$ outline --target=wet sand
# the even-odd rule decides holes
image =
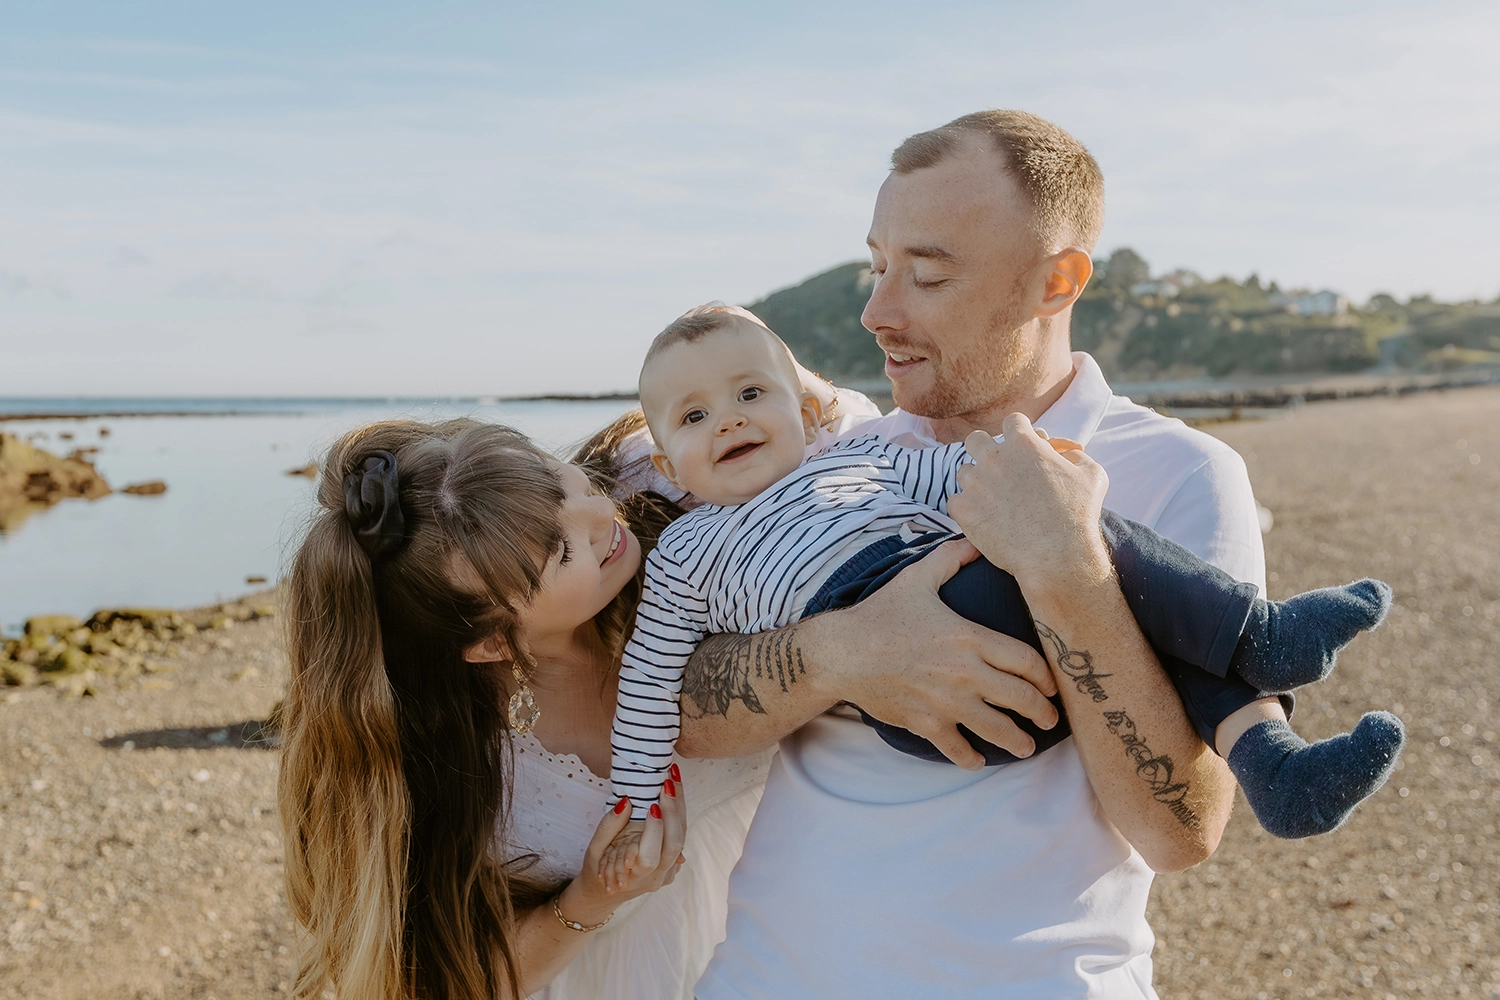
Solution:
[[[1192,871],[1157,879],[1151,902],[1158,990],[1165,998],[1500,996],[1500,719],[1500,672],[1492,650],[1500,636],[1500,389],[1486,389],[1309,405],[1280,418],[1205,426],[1245,454],[1258,497],[1276,519],[1266,540],[1272,597],[1372,574],[1392,583],[1400,606],[1385,627],[1347,650],[1331,680],[1304,691],[1295,724],[1310,739],[1346,730],[1369,708],[1388,708],[1406,721],[1410,739],[1402,770],[1343,829],[1331,836],[1288,844],[1262,833],[1242,801],[1218,854]],[[238,998],[286,991],[295,939],[282,894],[280,834],[274,811],[275,754],[259,740],[258,727],[286,684],[276,621],[260,620],[178,641],[175,671],[114,685],[96,697],[69,701],[46,687],[0,691],[0,998]]]

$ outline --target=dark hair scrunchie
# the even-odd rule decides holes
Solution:
[[[387,451],[376,451],[369,454],[355,471],[346,476],[343,481],[346,504],[345,514],[358,542],[372,561],[397,549],[405,540],[405,523],[399,500],[397,470],[395,456]]]

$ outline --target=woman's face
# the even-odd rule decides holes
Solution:
[[[618,518],[614,501],[598,492],[580,468],[559,462],[557,468],[566,496],[560,519],[564,535],[563,543],[549,556],[537,594],[519,613],[519,635],[535,654],[554,640],[571,638],[573,632],[607,606],[636,574],[642,557],[639,541]]]

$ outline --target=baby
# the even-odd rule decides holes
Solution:
[[[616,795],[631,799],[634,820],[643,820],[660,793],[676,794],[668,773],[680,723],[679,702],[685,664],[700,640],[713,633],[766,631],[860,599],[961,529],[945,513],[959,466],[968,460],[962,443],[924,449],[904,448],[867,436],[804,457],[822,418],[819,402],[800,385],[790,352],[778,337],[745,309],[705,306],[681,317],[655,338],[642,365],[640,399],[655,446],[651,460],[667,479],[705,503],[669,525],[646,562],[646,583],[635,630],[625,649],[612,740],[612,779]],[[1258,700],[1326,677],[1338,649],[1385,618],[1390,588],[1375,580],[1306,593],[1275,604],[1155,532],[1106,511],[1100,525],[1129,606],[1181,695],[1190,719],[1210,747],[1219,726]],[[1351,732],[1309,746],[1292,731],[1283,712],[1246,729],[1226,757],[1263,827],[1290,839],[1330,831],[1385,782],[1404,743],[1404,728],[1394,715],[1373,711]],[[981,559],[966,566],[940,592],[944,601],[965,617],[1043,648],[1012,576]],[[895,748],[930,760],[945,761],[928,740],[860,713]],[[1007,711],[1043,752],[1070,733],[1065,719],[1049,731]],[[1017,759],[963,728],[965,736],[992,766]],[[628,863],[641,825],[635,822],[617,841],[610,863]]]

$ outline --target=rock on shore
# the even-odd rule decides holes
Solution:
[[[44,682],[73,697],[99,694],[111,682],[175,671],[176,665],[165,660],[179,655],[174,641],[208,630],[230,628],[235,624],[275,616],[275,605],[264,597],[247,603],[236,602],[185,612],[166,609],[136,608],[107,609],[96,612],[87,622],[69,615],[48,615],[29,618],[21,638],[0,640],[0,685],[22,687]]]
[[[35,509],[71,498],[95,499],[113,492],[106,481],[80,453],[60,457],[24,442],[12,435],[0,433],[0,531],[10,527]]]

